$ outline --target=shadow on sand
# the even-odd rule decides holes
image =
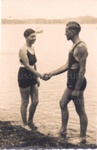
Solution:
[[[23,148],[24,149],[28,148],[27,149],[31,148],[38,149],[40,148],[45,149],[53,149],[51,148],[55,149],[68,148],[75,148],[73,149],[80,148],[93,148],[91,149],[97,148],[97,146],[93,144],[80,145],[76,145],[68,142],[68,140],[58,137],[53,137],[49,135],[43,135],[45,134],[38,132],[40,131],[28,131],[23,128],[22,127],[18,125],[19,126],[15,125],[12,125],[11,122],[8,121],[4,122],[0,121],[0,148],[14,148],[19,149]]]

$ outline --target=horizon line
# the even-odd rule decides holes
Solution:
[[[92,17],[97,19],[97,17],[92,16],[88,15],[83,16],[73,17],[60,18],[52,18],[54,19],[48,18],[43,18],[39,17],[33,18],[18,18],[20,19],[16,18],[10,18],[12,17],[8,18],[2,18],[1,16],[1,20],[4,19],[10,19],[8,20],[15,19],[21,20],[30,19],[42,19],[55,20],[55,19],[59,20],[71,18],[75,18],[86,17]]]

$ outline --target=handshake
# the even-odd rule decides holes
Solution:
[[[50,79],[52,76],[52,74],[50,73],[45,73],[44,75],[43,73],[42,79],[46,81]]]

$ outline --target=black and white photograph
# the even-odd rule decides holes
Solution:
[[[97,64],[97,0],[1,0],[1,11],[0,18],[1,16],[0,35],[0,150],[4,149],[8,150],[15,149],[13,150],[58,149],[97,149],[97,68],[96,70]]]

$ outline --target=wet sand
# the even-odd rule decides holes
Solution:
[[[76,149],[77,148],[84,148],[82,149],[90,148],[92,149],[97,148],[97,145],[93,144],[86,143],[85,145],[80,144],[72,144],[69,140],[69,138],[55,137],[54,137],[50,135],[46,135],[40,132],[35,130],[31,131],[27,131],[27,130],[18,125],[15,125],[15,122],[5,121],[0,121],[0,148],[12,149],[11,148],[19,149],[19,150],[23,148],[24,149],[40,149],[38,148],[47,149],[52,149],[72,148]]]

